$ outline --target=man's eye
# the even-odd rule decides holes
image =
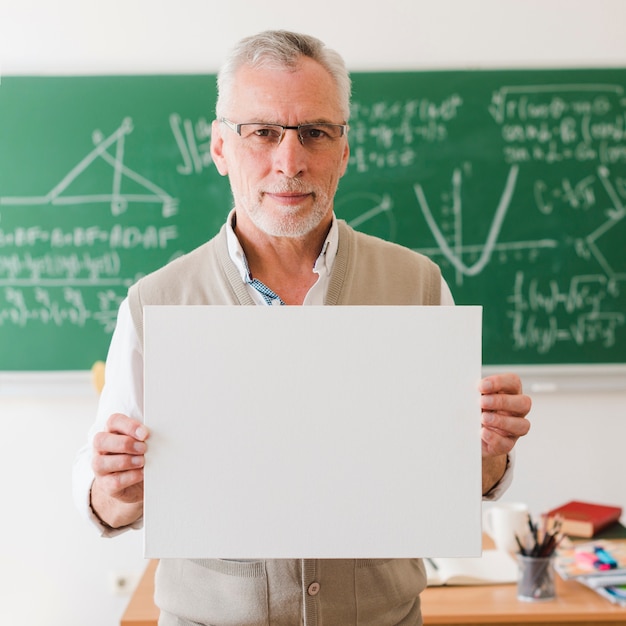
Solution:
[[[255,135],[260,138],[278,139],[280,137],[281,131],[276,128],[272,127],[258,127],[254,132]]]
[[[313,139],[319,139],[327,137],[327,133],[321,128],[315,127],[306,128],[302,130],[303,137]]]

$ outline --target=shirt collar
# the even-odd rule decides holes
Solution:
[[[237,268],[243,282],[245,283],[249,282],[250,278],[248,266],[244,251],[237,237],[233,226],[235,218],[235,208],[229,214],[226,224],[227,245],[229,256]],[[336,217],[333,212],[331,226],[320,253],[313,267],[313,272],[319,275],[323,272],[330,275],[338,249],[338,227]]]

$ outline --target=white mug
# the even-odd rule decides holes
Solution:
[[[498,503],[486,509],[483,518],[484,531],[491,537],[495,544],[496,549],[508,552],[518,552],[519,548],[515,539],[516,534],[522,541],[529,531],[528,520],[528,506],[522,503]]]

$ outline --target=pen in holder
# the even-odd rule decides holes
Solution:
[[[555,584],[553,564],[552,563],[553,557],[535,557],[518,554],[519,575],[517,589],[517,598],[524,601],[535,601],[550,600],[555,598]]]
[[[525,601],[538,601],[555,599],[555,575],[553,565],[554,554],[560,540],[559,532],[560,528],[560,521],[550,531],[544,530],[540,533],[538,526],[533,523],[529,515],[528,520],[529,532],[529,541],[524,545],[517,535],[516,540],[520,551],[517,556],[519,571],[517,594],[518,599]]]

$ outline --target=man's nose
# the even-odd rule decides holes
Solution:
[[[274,152],[274,162],[276,169],[288,177],[293,178],[301,174],[305,167],[305,161],[307,157],[307,152],[300,139],[299,131],[296,129],[285,129],[282,137]]]

